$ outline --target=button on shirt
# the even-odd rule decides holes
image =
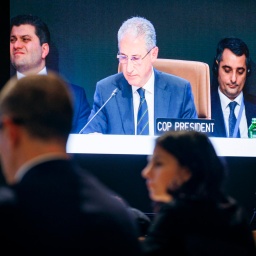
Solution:
[[[227,135],[228,138],[228,129],[229,125],[228,122],[230,111],[229,104],[231,101],[228,97],[221,92],[219,88],[218,89],[219,96],[220,98],[221,106],[224,118]],[[241,138],[248,138],[248,126],[245,113],[245,109],[244,107],[242,114],[240,122],[239,127]],[[238,117],[238,116],[243,98],[243,92],[242,92],[233,100],[237,102],[237,105],[235,109],[235,115],[237,119]]]

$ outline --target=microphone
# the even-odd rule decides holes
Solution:
[[[86,124],[80,131],[79,134],[81,134],[91,122],[98,114],[105,106],[110,100],[112,97],[116,95],[119,90],[117,87],[116,90],[115,88],[110,96],[107,100],[99,109]]]

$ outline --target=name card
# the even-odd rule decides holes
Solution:
[[[177,131],[184,130],[188,131],[193,130],[200,132],[205,133],[210,136],[211,136],[214,131],[214,120],[208,119],[182,119],[162,118],[157,118],[156,121],[156,131],[158,135],[162,134],[168,131]]]

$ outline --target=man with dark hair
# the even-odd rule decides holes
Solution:
[[[128,255],[139,255],[140,251],[137,225],[125,202],[121,202],[114,197],[114,193],[103,185],[86,170],[80,169],[66,152],[66,144],[71,128],[73,111],[71,98],[65,82],[57,75],[49,73],[43,76],[29,75],[20,79],[12,78],[3,88],[0,93],[0,153],[3,172],[12,193],[8,193],[0,189],[0,233],[1,247],[9,245],[8,251],[17,250],[25,255]],[[3,199],[3,191],[12,203],[2,211]]]
[[[50,33],[47,26],[39,17],[32,15],[17,15],[11,19],[10,30],[10,57],[12,66],[16,69],[16,75],[18,79],[29,74],[40,74],[42,75],[47,74],[46,60],[50,51]],[[86,97],[86,93],[82,87],[68,83],[68,86],[73,96],[74,106],[74,113],[71,133],[78,133],[87,122],[91,109]]]
[[[248,127],[250,126],[252,118],[256,116],[256,106],[247,96],[244,92],[246,79],[249,75],[251,71],[249,49],[245,42],[238,38],[232,37],[226,37],[219,41],[216,52],[212,68],[213,74],[213,78],[211,88],[211,116],[215,123],[213,136],[218,137],[248,138]]]

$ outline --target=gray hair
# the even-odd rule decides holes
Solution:
[[[157,45],[156,44],[156,34],[155,29],[151,22],[146,19],[142,17],[133,17],[123,22],[122,26],[119,29],[117,37],[118,37],[118,49],[119,47],[120,42],[125,35],[129,33],[135,36],[135,37],[144,36],[146,47],[148,52],[152,48]]]

